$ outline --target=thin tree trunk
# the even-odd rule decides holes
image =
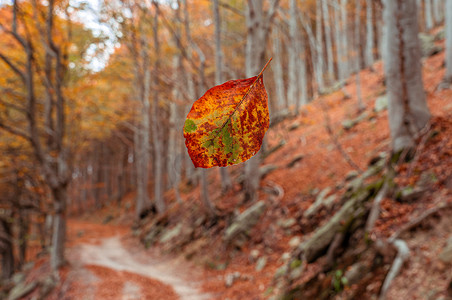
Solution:
[[[298,37],[299,33],[297,24],[298,22],[297,5],[295,0],[290,0],[290,5],[289,10],[290,14],[289,23],[289,36],[290,38],[288,50],[288,81],[287,96],[289,108],[294,109],[298,100],[299,96],[298,75],[298,54],[299,56]]]
[[[332,84],[335,78],[334,74],[334,67],[333,50],[332,39],[330,18],[328,5],[327,0],[322,0],[323,23],[324,24],[325,32],[325,37],[327,57],[328,84],[330,85]]]
[[[358,112],[364,111],[365,107],[362,99],[361,90],[360,72],[361,68],[361,60],[360,49],[361,45],[360,44],[361,36],[360,34],[361,20],[360,16],[361,12],[361,0],[356,0],[355,24],[355,50],[356,48],[355,62],[356,76],[355,76],[357,92],[357,106]]]
[[[193,185],[197,185],[199,177],[199,170],[195,169],[195,168],[189,156],[186,148],[184,146],[185,176],[189,183]],[[185,108],[185,115],[188,115],[192,103],[196,100],[196,89],[192,71],[188,69],[185,73],[186,75],[187,93],[189,97],[189,102]],[[187,41],[191,41],[191,36],[189,22],[188,18],[189,18],[187,6],[187,1],[183,0],[184,12],[184,21],[185,37]],[[190,43],[188,44],[189,49],[187,52],[187,60],[190,64],[192,61],[192,52]]]
[[[316,5],[316,56],[317,60],[316,65],[317,80],[319,92],[323,92],[325,86],[324,79],[324,54],[323,47],[322,22],[322,11],[321,6],[322,2],[317,0]]]
[[[366,39],[366,65],[369,67],[373,65],[374,61],[374,43],[373,20],[372,1],[370,0],[366,0],[366,32],[367,30]]]
[[[341,81],[345,79],[345,73],[344,68],[345,68],[343,60],[344,60],[344,46],[342,40],[342,35],[343,29],[342,31],[343,24],[341,24],[340,11],[341,7],[340,6],[339,1],[335,0],[334,4],[333,19],[334,17],[333,23],[335,24],[334,29],[335,44],[336,54],[336,58],[338,74],[338,80]]]
[[[246,63],[246,76],[251,77],[257,75],[264,64],[266,60],[265,55],[266,45],[268,40],[270,31],[279,1],[277,0],[272,0],[269,4],[269,10],[264,14],[263,5],[263,1],[259,0],[247,0],[246,13],[247,36],[245,53]],[[259,171],[260,159],[259,153],[258,153],[245,163],[245,201],[253,201],[257,200],[260,181]]]
[[[341,60],[343,65],[343,70],[342,77],[343,79],[347,78],[350,74],[349,51],[348,44],[349,46],[348,35],[348,27],[347,6],[348,0],[341,0],[340,6],[341,12],[341,38],[342,52],[343,56]]]
[[[134,152],[133,161],[135,168],[136,189],[137,193],[136,197],[135,214],[137,220],[140,216],[142,211],[146,209],[149,204],[148,183],[149,178],[150,148],[150,140],[149,138],[151,129],[150,126],[150,106],[151,74],[149,62],[149,43],[147,38],[144,33],[143,25],[141,23],[131,30],[131,39],[128,45],[134,64],[134,75],[135,97],[140,105],[138,106],[137,111],[139,118],[139,123],[134,132]],[[136,18],[138,18],[137,11],[138,7],[134,6],[131,9]]]
[[[361,36],[360,32],[361,28],[361,17],[360,19],[361,11],[361,0],[356,0],[355,15],[354,33],[355,45],[354,43],[355,49],[354,57],[355,63],[355,71],[358,72],[360,71],[362,65],[361,62]]]
[[[19,268],[25,264],[26,262],[26,256],[28,236],[29,225],[28,218],[25,211],[20,206],[18,210],[19,218],[18,223],[19,231],[18,237],[19,243]]]
[[[280,36],[278,26],[274,26],[272,34],[273,46],[273,58],[274,56],[273,71],[276,93],[276,110],[279,111],[285,108],[288,108],[287,99],[285,95],[284,79],[283,72],[282,62],[281,60],[282,56]]]
[[[2,256],[1,271],[2,269],[2,280],[8,280],[13,274],[15,269],[13,248],[11,223],[7,220],[3,218],[0,218],[0,226],[1,224],[0,233],[0,252]]]
[[[308,104],[307,83],[307,78],[306,53],[306,49],[304,37],[300,29],[298,37],[300,53],[301,57],[299,57],[298,61],[298,69],[299,89],[300,97],[296,104],[296,113],[298,114],[301,106]]]
[[[317,84],[317,91],[319,92],[323,91],[324,87],[323,74],[322,68],[323,70],[322,63],[322,59],[318,57],[318,52],[319,54],[318,47],[318,42],[315,37],[312,29],[311,26],[304,21],[303,17],[300,17],[300,21],[308,36],[310,49],[312,66],[314,70],[315,77]]]
[[[216,85],[223,83],[223,61],[222,63],[223,54],[221,44],[221,19],[219,7],[219,0],[213,0],[213,6],[215,29],[215,67],[216,65],[215,74],[215,81]],[[222,192],[225,193],[232,187],[232,183],[228,172],[226,168],[220,167],[219,169],[221,180]]]
[[[184,8],[184,20],[187,39],[191,48],[197,52],[200,62],[198,70],[198,74],[200,79],[198,87],[198,91],[193,91],[196,95],[196,93],[200,96],[206,89],[205,69],[206,59],[204,54],[200,47],[192,40],[190,31],[189,20],[189,13],[188,9],[187,0],[183,0]],[[210,199],[209,193],[208,192],[207,171],[206,169],[200,169],[201,183],[201,198],[204,204],[208,210],[210,216],[215,216],[216,214],[215,208]]]
[[[158,214],[162,214],[166,209],[165,201],[163,197],[163,154],[162,139],[158,123],[159,117],[159,82],[158,75],[160,71],[160,42],[158,29],[159,15],[158,2],[153,0],[152,4],[156,7],[153,25],[154,45],[155,60],[154,64],[153,97],[153,102],[151,108],[152,121],[151,128],[153,142],[154,152],[154,200]]]
[[[433,23],[433,16],[432,5],[431,0],[425,0],[425,9],[424,7],[426,30],[429,31],[433,28],[434,24]]]
[[[445,10],[446,18],[445,24],[446,46],[445,57],[446,63],[446,69],[444,81],[450,83],[452,83],[452,0],[446,0]]]
[[[433,9],[434,21],[435,25],[436,25],[440,24],[443,20],[444,1],[445,2],[449,1],[447,0],[433,0]]]

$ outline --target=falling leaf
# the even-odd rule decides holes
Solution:
[[[196,167],[209,168],[215,166],[223,167],[243,162],[249,159],[259,151],[266,131],[269,127],[268,97],[263,81],[263,72],[271,60],[271,58],[260,73],[252,78],[229,81],[210,89],[194,103],[185,121],[184,130],[185,143],[192,161]]]

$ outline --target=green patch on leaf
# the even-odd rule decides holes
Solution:
[[[194,121],[190,119],[186,119],[184,127],[184,131],[188,133],[191,133],[196,131],[197,127]]]
[[[229,132],[230,120],[226,123],[222,130],[222,140],[225,146],[225,152],[232,152],[233,144],[233,138]]]

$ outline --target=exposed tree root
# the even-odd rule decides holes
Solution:
[[[395,258],[390,270],[387,275],[381,289],[379,299],[382,300],[386,299],[386,294],[392,282],[398,274],[405,261],[407,260],[410,254],[410,251],[405,241],[399,239],[395,239],[392,243],[398,251],[396,258]]]
[[[432,215],[443,209],[452,207],[452,203],[448,202],[444,202],[440,204],[427,210],[422,214],[416,218],[410,221],[403,226],[390,237],[388,241],[392,242],[399,238],[399,236],[405,232],[414,228],[427,218]]]

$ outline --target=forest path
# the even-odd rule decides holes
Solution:
[[[67,274],[65,299],[118,299],[122,300],[129,299],[185,299],[190,300],[209,299],[209,296],[200,292],[197,287],[198,283],[196,279],[200,277],[200,271],[181,259],[167,258],[162,258],[153,251],[146,250],[136,239],[130,235],[130,229],[126,226],[122,226],[110,224],[103,225],[86,221],[70,220],[68,224],[68,244],[67,257],[71,267]]]

